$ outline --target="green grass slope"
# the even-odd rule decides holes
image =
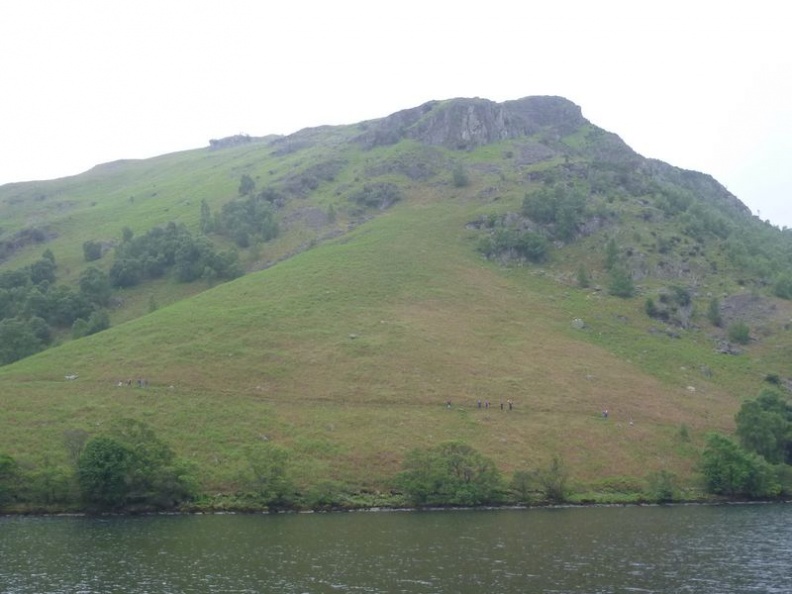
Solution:
[[[174,219],[197,231],[202,199],[215,211],[236,195],[241,174],[285,192],[288,198],[277,212],[282,233],[275,241],[239,251],[250,274],[210,289],[205,283],[180,284],[168,278],[115,293],[122,305],[111,312],[114,327],[0,368],[0,449],[28,467],[68,464],[63,435],[78,429],[96,435],[117,418],[146,421],[180,456],[195,463],[205,493],[234,493],[247,469],[249,449],[263,442],[278,444],[290,453],[290,472],[303,492],[326,480],[344,484],[352,491],[388,492],[408,450],[452,439],[464,441],[493,459],[504,473],[545,467],[559,455],[581,491],[667,469],[695,486],[698,449],[707,430],[730,431],[741,401],[757,394],[766,375],[788,376],[790,302],[768,296],[767,279],[777,272],[770,256],[751,269],[759,249],[730,250],[738,233],[756,223],[741,218],[740,205],[713,181],[639,158],[618,140],[587,123],[484,144],[460,152],[411,137],[368,147],[352,140],[364,132],[377,139],[377,122],[345,127],[307,130],[285,139],[261,141],[222,150],[201,149],[138,162],[110,163],[73,178],[0,187],[3,239],[32,226],[46,230],[50,240],[18,249],[0,266],[8,270],[33,261],[47,246],[57,257],[59,281],[72,282],[85,267],[81,244],[88,239],[116,242],[125,226],[139,234]],[[479,250],[484,231],[478,221],[517,221],[525,194],[558,182],[588,188],[589,230],[568,241],[551,240],[549,260],[539,264],[483,257]],[[727,332],[706,322],[706,303],[715,295],[731,306],[733,296],[758,298],[762,315],[750,318],[752,341],[741,355],[723,355],[714,348]],[[692,294],[691,323],[682,329],[646,316],[644,299],[659,297],[680,285]],[[603,257],[612,239],[636,282],[638,295],[628,300],[608,295]],[[367,208],[349,199],[370,183],[397,185],[403,198],[390,208]],[[575,275],[582,266],[591,275],[591,287],[581,288]],[[727,321],[743,320],[746,311],[723,307]],[[452,171],[463,170],[466,179],[457,184]],[[112,262],[110,252],[99,263],[106,271]],[[436,131],[425,113],[419,124]],[[773,241],[774,230],[755,228]],[[149,313],[151,296],[161,307]],[[227,238],[211,238],[226,248]]]
[[[360,489],[386,489],[408,449],[449,439],[462,439],[495,459],[505,472],[545,465],[552,455],[561,455],[575,478],[584,482],[618,475],[643,476],[650,470],[667,469],[689,476],[694,458],[678,432],[684,423],[696,438],[705,429],[729,429],[743,391],[753,389],[744,369],[724,365],[708,344],[679,346],[671,339],[655,339],[640,326],[621,319],[636,316],[622,300],[564,286],[534,271],[502,269],[481,260],[463,226],[469,213],[463,200],[424,204],[405,204],[336,241],[308,251],[263,272],[252,274],[99,334],[61,346],[0,370],[0,382],[5,410],[0,449],[31,463],[65,456],[61,446],[64,430],[82,429],[95,433],[112,418],[131,417],[146,421],[182,455],[198,463],[207,489],[232,490],[245,464],[245,447],[266,438],[292,451],[298,483],[306,487],[318,479],[340,480]],[[570,323],[579,317],[588,321],[587,329],[575,330]],[[500,411],[499,402],[515,401],[515,411]],[[491,401],[489,411],[475,408],[478,399]],[[698,373],[703,365],[716,370],[711,378]],[[612,411],[608,422],[599,417],[603,407]],[[136,388],[136,379],[146,378],[149,388]],[[133,387],[116,386],[132,378]]]

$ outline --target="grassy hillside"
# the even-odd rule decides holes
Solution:
[[[512,259],[484,258],[479,248],[485,232],[477,220],[505,220],[520,211],[524,195],[548,185],[548,176],[570,176],[578,163],[591,163],[587,127],[552,142],[508,140],[459,152],[410,139],[370,149],[350,141],[362,129],[343,127],[217,151],[197,150],[145,161],[105,165],[75,178],[1,188],[4,237],[33,223],[52,232],[50,241],[20,248],[2,266],[8,269],[34,260],[46,244],[57,256],[59,281],[73,281],[84,267],[82,241],[118,238],[126,225],[138,233],[173,219],[197,231],[202,199],[214,210],[236,196],[241,174],[284,190],[290,198],[277,210],[282,232],[277,240],[240,251],[249,275],[210,288],[205,283],[181,284],[169,278],[119,292],[111,329],[61,345],[0,369],[1,450],[28,467],[68,465],[63,434],[77,429],[96,435],[117,418],[146,421],[179,455],[195,463],[205,493],[232,493],[240,488],[250,450],[263,442],[281,445],[290,455],[289,470],[301,491],[331,480],[351,491],[388,492],[408,450],[449,440],[462,440],[493,459],[504,473],[545,467],[559,455],[580,491],[602,489],[666,469],[694,486],[698,451],[707,430],[730,431],[742,399],[755,396],[767,374],[788,375],[790,303],[740,285],[739,269],[715,240],[701,244],[682,232],[678,219],[647,214],[651,194],[637,201],[613,181],[608,191],[591,191],[586,202],[602,221],[597,231],[550,243],[550,257],[538,264]],[[720,354],[714,346],[727,332],[705,320],[708,299],[752,292],[768,307],[751,320],[753,342],[739,355]],[[692,322],[684,328],[646,316],[645,299],[682,284],[693,296]],[[637,296],[626,300],[607,293],[606,243],[615,237],[637,283]],[[366,207],[349,198],[372,182],[398,184],[402,198],[387,209]],[[666,279],[648,272],[675,266],[672,254],[654,251],[658,236],[678,237],[687,271]],[[583,265],[592,281],[584,288],[576,277]],[[149,314],[147,304],[153,294],[160,307]],[[465,180],[454,180],[454,167],[464,168]],[[109,269],[110,252],[100,262]],[[213,237],[227,248],[228,238]]]

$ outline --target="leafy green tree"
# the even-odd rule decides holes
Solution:
[[[90,262],[98,260],[102,257],[102,246],[99,242],[92,240],[88,240],[83,243],[83,249],[84,259],[86,262]]]
[[[244,196],[252,194],[255,189],[255,182],[248,174],[243,174],[240,179],[240,183],[239,185],[238,192],[240,196]]]
[[[611,295],[623,298],[629,298],[635,295],[635,287],[631,276],[623,267],[615,267],[611,269],[608,290]]]
[[[206,200],[205,199],[201,201],[200,219],[200,225],[199,227],[202,233],[206,234],[212,232],[214,229],[214,220],[212,216],[210,208]]]
[[[256,447],[250,448],[247,453],[248,469],[247,483],[257,503],[270,507],[284,507],[292,504],[294,500],[295,490],[292,482],[288,475],[288,453],[281,447],[270,444],[257,444]]]
[[[789,300],[792,300],[792,274],[780,274],[776,279],[773,288],[773,292],[777,297]]]
[[[80,318],[75,321],[72,326],[72,337],[76,339],[97,333],[110,327],[110,322],[108,312],[103,309],[99,309],[92,312],[88,320]]]
[[[707,444],[702,456],[701,468],[708,492],[733,497],[765,498],[778,496],[781,488],[773,468],[765,459],[758,455],[746,451],[729,438],[713,432],[707,439]]]
[[[112,293],[112,288],[108,275],[94,266],[90,266],[81,273],[79,280],[80,293],[90,302],[100,306],[107,306],[110,300]]]
[[[161,509],[171,508],[190,497],[194,490],[190,469],[177,461],[171,449],[157,437],[147,424],[130,419],[124,419],[115,423],[110,433],[90,439],[80,454],[77,467],[78,480],[83,497],[87,502],[101,508],[116,509],[131,505],[139,505]]]
[[[548,501],[559,503],[565,501],[568,495],[568,472],[562,461],[558,456],[554,456],[549,467],[538,472],[538,480],[545,497]]]
[[[613,269],[619,261],[619,252],[618,247],[614,238],[610,238],[606,245],[606,249],[604,265],[605,269],[609,271]]]
[[[666,470],[662,470],[649,474],[647,480],[649,488],[649,494],[653,500],[659,503],[665,503],[675,501],[678,497],[679,489],[677,485],[677,478],[675,474]]]
[[[55,273],[56,266],[54,261],[43,257],[29,266],[31,280],[34,284],[39,285],[44,282],[51,284],[55,282],[56,278]]]
[[[388,182],[383,182],[379,183],[367,184],[362,188],[350,196],[350,200],[363,207],[372,208],[377,208],[381,210],[385,210],[397,202],[402,199],[402,190],[398,185]]]
[[[525,503],[531,501],[533,494],[537,490],[538,478],[535,472],[519,470],[513,473],[512,479],[510,484],[510,488],[515,494],[519,502]]]
[[[765,390],[755,399],[744,402],[736,416],[737,434],[743,447],[762,456],[771,464],[777,464],[781,463],[792,464],[792,406],[777,393],[771,390]]]
[[[38,352],[45,348],[45,342],[36,335],[33,328],[24,320],[15,317],[0,320],[0,365],[5,365],[29,356]]]
[[[719,301],[717,298],[713,297],[709,302],[707,313],[707,317],[711,324],[717,327],[721,327],[723,323],[723,319],[721,314]]]
[[[460,442],[446,442],[434,447],[425,449],[417,448],[408,453],[397,481],[409,499],[416,505],[477,505],[496,502],[501,499],[503,490],[502,479],[493,462],[468,445]]]
[[[142,279],[143,269],[141,262],[139,260],[130,258],[122,258],[115,261],[110,269],[109,278],[110,282],[113,287],[126,288],[139,284]]]
[[[0,454],[0,508],[13,502],[18,495],[21,472],[18,464],[12,457],[6,454]]]
[[[586,268],[582,263],[578,268],[577,275],[577,283],[579,288],[586,288],[590,287],[591,283],[591,278]]]
[[[130,475],[135,464],[135,456],[131,450],[114,438],[107,436],[99,436],[88,441],[79,458],[77,468],[78,481],[83,498],[88,503],[99,507],[112,509],[122,507],[127,501],[131,492]]]
[[[133,462],[128,476],[129,492],[127,501],[162,508],[170,508],[191,497],[195,488],[192,477],[192,469],[187,465],[179,461],[170,447],[158,438],[150,426],[143,422],[131,419],[121,419],[112,426],[112,436],[130,450],[133,455]]]

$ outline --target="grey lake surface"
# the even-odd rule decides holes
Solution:
[[[754,505],[576,508],[512,510],[255,515],[186,515],[127,517],[0,517],[0,590],[3,594],[214,593],[320,593],[343,592],[380,593],[635,593],[792,593],[792,504]]]

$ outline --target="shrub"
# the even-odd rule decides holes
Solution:
[[[532,499],[538,488],[537,472],[528,471],[514,471],[510,485],[510,490],[516,494],[517,501],[525,503]]]
[[[652,500],[661,503],[670,502],[677,499],[679,490],[677,484],[677,479],[676,475],[666,470],[661,470],[650,474],[647,478],[649,495]]]
[[[102,257],[102,247],[101,243],[92,240],[88,240],[83,243],[83,248],[84,258],[86,262],[90,262],[98,260]]]
[[[568,494],[568,473],[562,461],[558,456],[554,456],[549,467],[539,471],[538,476],[539,483],[542,489],[545,498],[549,501],[558,503],[566,501]]]
[[[248,450],[247,455],[248,467],[247,471],[246,482],[251,494],[258,504],[270,507],[285,507],[291,505],[294,501],[294,487],[288,475],[288,453],[283,449],[273,444],[258,444]]]
[[[461,442],[447,442],[434,447],[425,449],[415,449],[408,453],[404,462],[404,471],[398,476],[397,483],[415,505],[477,505],[500,501],[502,493],[502,479],[494,463],[471,447]]]
[[[792,405],[788,404],[779,394],[770,390],[764,390],[757,399],[744,402],[735,418],[737,426],[737,434],[743,447],[760,455],[771,464],[785,463],[792,464]]]
[[[714,432],[708,436],[707,445],[702,455],[701,469],[705,479],[707,489],[710,493],[735,497],[764,498],[777,496],[780,492],[781,487],[772,466],[760,456],[745,451],[730,439]]]
[[[0,454],[0,507],[8,504],[14,501],[18,493],[20,474],[20,470],[16,461],[10,456],[6,454]]]
[[[729,326],[727,333],[729,340],[738,344],[745,345],[750,342],[750,328],[744,322],[738,321]]]
[[[470,183],[470,179],[468,174],[466,170],[463,165],[460,163],[453,168],[452,177],[453,187],[460,188],[468,186]]]
[[[720,304],[718,298],[712,298],[709,303],[707,313],[707,317],[711,324],[717,327],[721,326],[723,322],[722,316],[720,310]]]
[[[117,422],[109,433],[90,439],[80,454],[77,465],[77,475],[81,493],[86,502],[102,509],[117,509],[133,505],[162,509],[170,508],[191,497],[194,491],[190,468],[177,461],[171,449],[155,436],[154,432],[144,423],[130,419],[125,419]]]
[[[611,269],[611,276],[608,289],[610,294],[622,298],[631,298],[635,293],[635,287],[632,279],[629,273],[624,269],[620,267],[615,267]]]

